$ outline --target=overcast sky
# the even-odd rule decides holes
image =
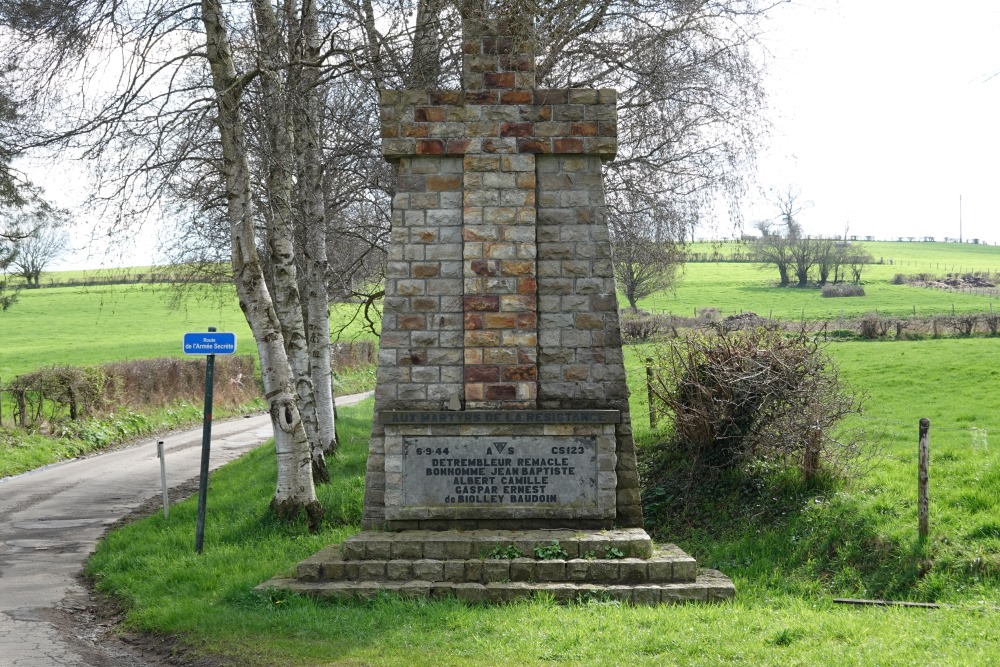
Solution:
[[[959,195],[962,199],[962,237],[1000,241],[1000,76],[990,79],[1000,71],[1000,2],[996,0],[955,0],[947,4],[902,0],[796,0],[773,11],[764,42],[770,55],[767,76],[773,132],[769,147],[761,152],[757,182],[760,188],[797,186],[810,205],[801,216],[808,233],[843,234],[847,222],[852,235],[890,238],[912,236],[959,237]],[[774,209],[749,200],[743,211],[748,228],[754,220],[774,216]],[[726,233],[732,227],[721,223],[719,230]]]

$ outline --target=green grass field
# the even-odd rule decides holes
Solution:
[[[16,304],[9,310],[0,314],[0,329],[4,342],[0,355],[0,381],[46,365],[80,365],[97,364],[109,361],[183,355],[181,341],[185,332],[204,331],[210,326],[237,334],[238,352],[256,354],[256,348],[245,319],[238,306],[233,288],[229,286],[217,290],[206,286],[193,286],[190,297],[175,307],[171,301],[174,291],[167,285],[118,285],[83,288],[48,288],[22,291]],[[332,321],[348,316],[353,307],[342,305],[333,308]],[[365,336],[360,327],[352,326],[345,334],[345,340]]]
[[[185,331],[205,331],[208,326],[236,333],[239,352],[252,352],[255,348],[244,318],[233,297],[220,304],[204,289],[201,301],[190,300],[175,309],[169,303],[172,292],[168,286],[137,286],[125,285],[88,288],[50,288],[22,291],[17,303],[8,311],[0,314],[0,328],[3,332],[4,346],[0,354],[0,378],[5,378],[46,365],[84,365],[124,359],[152,358],[162,356],[182,356],[181,342]]]
[[[209,326],[236,333],[239,353],[256,356],[256,346],[230,285],[219,289],[203,285],[192,286],[188,298],[176,304],[171,300],[175,293],[168,285],[118,285],[90,287],[49,288],[22,290],[14,307],[0,314],[0,332],[5,343],[0,351],[0,386],[17,375],[47,366],[85,366],[114,361],[183,356],[181,345],[184,332],[205,330]],[[130,410],[86,419],[78,423],[50,425],[43,433],[11,427],[14,401],[9,393],[0,393],[0,477],[22,473],[40,466],[111,447],[157,431],[195,424],[201,417],[201,408],[183,403],[142,415]],[[375,381],[372,367],[340,371],[335,378],[337,393],[352,393],[370,389]],[[338,305],[332,309],[332,323],[343,322],[353,311],[350,305]],[[341,340],[370,337],[353,324]],[[262,404],[246,407],[260,409]]]
[[[953,306],[956,312],[989,312],[991,305],[1000,310],[1000,298],[995,302],[988,296],[890,284],[891,275],[880,279],[865,274],[865,297],[824,298],[818,288],[777,287],[777,274],[775,270],[762,270],[752,263],[719,263],[694,263],[686,265],[674,292],[663,292],[639,301],[639,308],[655,312],[666,312],[688,317],[705,308],[716,308],[725,316],[751,311],[763,316],[796,321],[803,317],[808,320],[848,318],[870,312],[897,315],[930,315],[951,313]]]
[[[906,272],[922,272],[989,271],[993,273],[1000,273],[1000,246],[968,243],[920,242],[871,242],[859,241],[851,244],[868,250],[876,262],[883,262],[883,266]],[[731,241],[724,243],[701,242],[690,244],[689,248],[692,252],[703,253],[717,252],[724,256],[730,255],[739,248],[746,252],[746,244]]]
[[[559,607],[544,599],[502,607],[467,607],[454,602],[417,602],[383,598],[368,602],[328,604],[293,596],[256,596],[251,588],[331,542],[341,541],[358,529],[372,403],[342,411],[342,451],[332,464],[334,483],[318,490],[329,519],[318,536],[273,522],[265,509],[274,489],[274,449],[267,446],[213,474],[205,555],[193,554],[194,502],[182,502],[166,520],[157,515],[110,534],[87,568],[101,588],[123,598],[132,629],[176,635],[194,655],[223,654],[239,665],[724,665],[996,665],[1000,644],[1000,409],[995,398],[1000,378],[1000,338],[977,337],[914,341],[838,342],[827,347],[848,381],[871,396],[864,415],[855,419],[881,453],[871,466],[844,482],[788,493],[782,514],[754,517],[746,508],[716,507],[711,525],[657,538],[676,540],[704,565],[719,567],[736,581],[739,597],[732,604],[639,609],[596,603]],[[675,294],[659,295],[644,306],[685,315],[713,306],[728,314],[750,310],[788,319],[846,316],[872,311],[900,314],[987,311],[989,298],[889,285],[893,273],[931,271],[930,262],[1000,264],[1000,249],[984,246],[890,243],[894,265],[868,267],[865,298],[822,299],[817,290],[774,289],[775,277],[748,264],[689,264]],[[174,321],[152,305],[139,320],[123,295],[117,329],[126,342],[141,323],[165,330],[135,348],[115,345],[86,345],[73,353],[102,361],[122,351],[174,345],[191,320]],[[917,541],[916,494],[917,424],[921,416],[931,419],[931,531],[926,545]],[[648,448],[664,435],[648,428],[641,346],[626,350],[637,443]],[[841,606],[832,602],[839,596],[937,601],[946,605],[937,610]],[[30,361],[17,366],[5,349],[0,368],[27,368],[64,353],[61,332],[42,346],[28,342],[20,349]],[[86,328],[67,316],[63,328],[95,337],[101,330],[90,322],[112,320],[81,308]],[[70,294],[34,311],[37,318],[74,307]],[[19,337],[41,328],[26,314],[20,324]],[[199,326],[216,313],[191,310]],[[10,319],[26,301],[0,317],[6,334]]]
[[[996,434],[1000,417],[979,385],[990,382],[990,365],[1000,360],[995,349],[979,356],[988,340],[842,343],[832,348],[850,380],[866,382],[876,408],[865,417],[886,451],[875,470],[829,496],[809,496],[778,520],[730,526],[707,537],[695,531],[681,545],[734,578],[740,592],[734,604],[643,609],[596,603],[559,607],[544,599],[499,607],[465,606],[456,602],[403,601],[389,597],[357,603],[322,603],[292,595],[254,595],[250,589],[328,543],[340,541],[357,530],[371,402],[344,411],[345,445],[334,467],[334,483],[320,492],[331,519],[318,536],[278,525],[267,517],[266,504],[274,486],[273,449],[266,448],[213,474],[205,555],[192,554],[195,504],[186,500],[165,521],[159,514],[114,533],[101,545],[88,569],[103,589],[125,598],[132,629],[180,635],[193,655],[223,654],[239,665],[666,665],[991,665],[1000,649],[1000,535],[995,518],[1000,510],[1000,451],[973,438],[973,426]],[[916,418],[932,417],[932,544],[925,550],[917,549],[915,498]],[[906,599],[936,599],[952,605],[938,610],[850,607],[832,603],[835,596],[868,597],[891,591]],[[954,361],[940,391],[913,398],[906,378],[936,384],[922,359],[924,352]],[[633,401],[633,418],[642,441],[650,439],[641,402]],[[865,365],[874,356],[885,364],[872,382]],[[935,566],[921,578],[914,574],[918,563],[930,560]],[[632,372],[630,380],[641,387],[641,373]]]
[[[162,285],[124,285],[83,288],[50,288],[22,291],[17,305],[0,315],[0,330],[6,343],[0,353],[0,380],[49,364],[83,365],[113,360],[181,355],[180,342],[183,333],[211,326],[237,333],[241,351],[253,344],[245,321],[237,306],[232,288],[193,287],[191,297],[175,308],[171,306],[172,288]],[[691,263],[686,266],[674,293],[659,293],[640,302],[642,308],[688,316],[703,308],[718,308],[724,316],[749,311],[784,319],[835,319],[876,311],[896,315],[926,315],[956,312],[988,312],[992,301],[990,297],[889,284],[893,274],[931,271],[930,265],[969,266],[1000,272],[1000,247],[982,244],[906,243],[861,243],[876,257],[894,257],[895,265],[870,265],[864,274],[866,297],[823,298],[818,289],[775,288],[777,271],[746,263]],[[331,317],[335,325],[354,313],[350,305],[335,306]],[[344,338],[371,337],[358,326],[351,326],[344,334]],[[52,274],[57,278],[81,278],[86,271]],[[709,244],[695,244],[693,248],[704,252]]]
[[[725,316],[751,311],[765,317],[769,315],[786,320],[810,320],[848,318],[875,311],[896,316],[933,314],[988,312],[991,307],[1000,308],[1000,298],[983,295],[890,284],[897,272],[909,275],[928,272],[942,276],[953,270],[1000,272],[1000,246],[935,243],[883,243],[859,243],[876,257],[893,258],[893,264],[877,264],[866,267],[862,277],[866,294],[862,297],[824,298],[818,288],[778,287],[777,269],[752,263],[721,262],[717,263],[695,262],[686,264],[673,292],[659,293],[638,302],[642,309],[690,317],[701,309],[716,308]],[[692,248],[700,252],[710,252],[709,244],[695,244]],[[731,251],[734,244],[721,245],[720,253]]]

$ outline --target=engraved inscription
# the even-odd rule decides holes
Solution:
[[[378,414],[379,421],[383,424],[562,424],[601,424],[620,423],[621,415],[618,410],[475,410],[471,411],[383,411]]]
[[[597,507],[597,451],[596,436],[412,436],[403,438],[403,506],[412,507],[492,506],[511,507],[538,506]]]

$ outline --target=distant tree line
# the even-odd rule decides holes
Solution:
[[[807,286],[815,268],[818,282],[822,287],[832,280],[834,284],[848,280],[848,273],[852,282],[859,283],[865,266],[874,262],[873,258],[868,251],[837,238],[812,237],[805,235],[797,217],[803,208],[798,191],[790,187],[772,198],[780,213],[777,219],[758,222],[756,226],[761,235],[751,241],[751,256],[761,263],[774,266],[778,270],[781,287],[791,285],[793,275],[798,287]]]

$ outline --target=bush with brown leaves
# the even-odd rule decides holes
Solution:
[[[836,430],[842,418],[862,411],[862,397],[845,386],[831,360],[813,338],[805,334],[791,335],[759,328],[720,335],[695,334],[655,348],[653,387],[654,404],[673,419],[673,434],[666,446],[686,450],[694,471],[768,469],[800,467],[807,479],[816,473],[823,462],[842,468],[864,451],[860,432]]]

